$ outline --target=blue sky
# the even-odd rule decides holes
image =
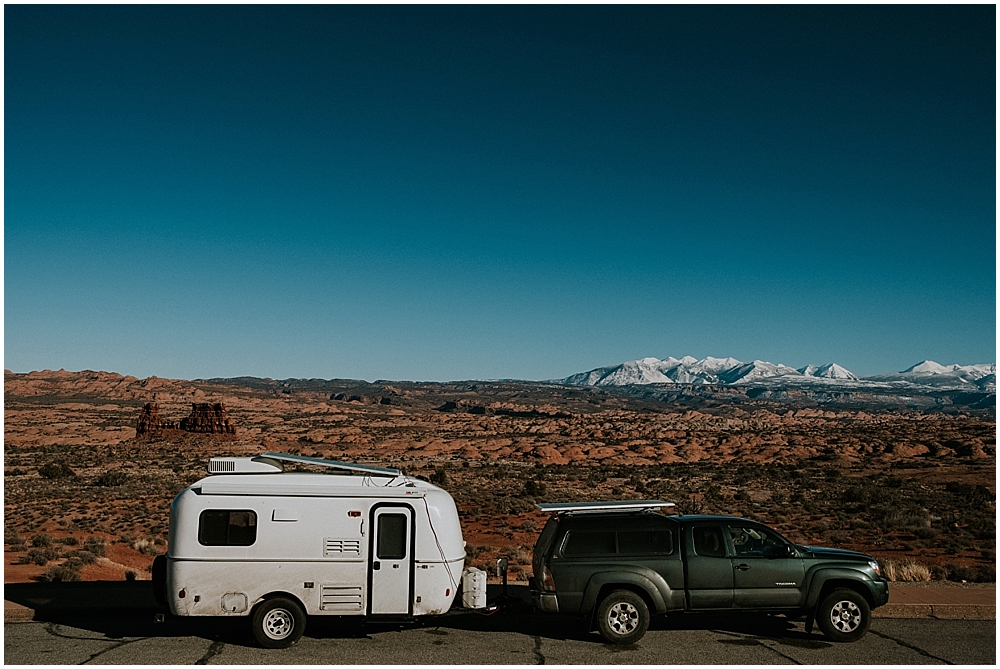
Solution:
[[[995,8],[991,6],[675,7],[7,6],[5,11],[4,367],[16,371],[64,368],[183,378],[254,376],[426,380],[493,378],[547,379],[646,356],[731,356],[800,366],[834,361],[861,375],[897,371],[924,359],[963,364],[995,361]]]

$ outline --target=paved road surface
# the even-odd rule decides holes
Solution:
[[[489,617],[465,612],[415,624],[358,624],[319,618],[310,619],[306,636],[289,650],[264,650],[253,646],[244,620],[212,621],[172,618],[156,624],[146,612],[130,616],[54,617],[47,622],[7,623],[4,630],[4,662],[10,664],[667,664],[969,664],[996,664],[996,621],[875,619],[867,637],[854,644],[832,644],[817,631],[806,635],[803,624],[779,618],[739,616],[690,616],[654,619],[650,631],[637,645],[626,647],[605,645],[597,634],[586,634],[576,620],[539,614],[498,612]]]

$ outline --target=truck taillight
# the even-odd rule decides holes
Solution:
[[[547,566],[543,566],[541,572],[541,581],[540,585],[543,590],[549,591],[553,591],[556,589],[552,575]]]

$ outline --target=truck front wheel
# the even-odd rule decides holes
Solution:
[[[265,648],[285,648],[294,644],[302,635],[305,629],[306,617],[300,606],[296,602],[280,596],[261,602],[255,609],[252,616],[252,631],[258,643]]]
[[[833,591],[823,599],[817,610],[816,621],[822,632],[828,637],[835,641],[850,642],[856,641],[863,637],[869,628],[871,615],[869,605],[863,596],[851,589],[838,589]]]
[[[597,620],[599,630],[604,639],[612,643],[621,644],[629,644],[638,641],[645,633],[648,627],[650,617],[648,607],[642,598],[633,592],[626,590],[617,590],[612,592],[602,600],[597,610]]]

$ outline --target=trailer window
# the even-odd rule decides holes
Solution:
[[[198,540],[200,544],[208,546],[249,546],[256,542],[256,533],[257,519],[255,511],[231,510],[206,510],[201,513],[199,524]]]
[[[395,560],[405,559],[406,553],[407,516],[403,514],[383,514],[378,516],[378,526],[377,555],[378,559]]]

